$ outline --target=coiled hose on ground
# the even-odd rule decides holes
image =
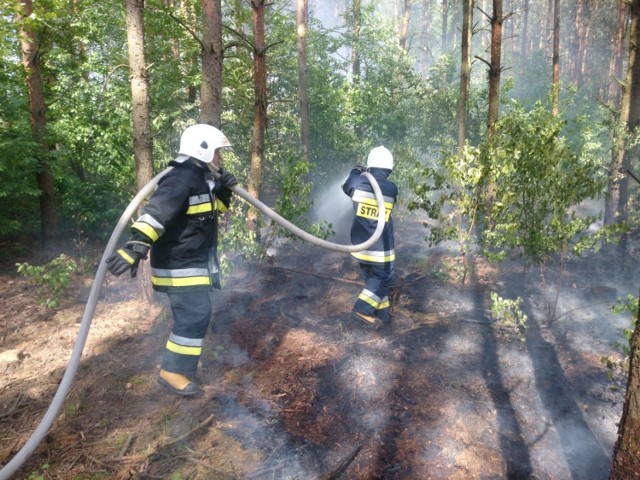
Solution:
[[[169,167],[157,175],[142,188],[124,211],[111,235],[103,254],[95,276],[71,356],[60,384],[49,407],[37,428],[19,451],[0,471],[0,480],[8,480],[25,462],[41,442],[56,419],[70,389],[77,371],[93,317],[101,287],[107,270],[106,260],[114,251],[123,232],[140,205],[154,190],[158,182],[172,167]],[[340,245],[320,239],[294,225],[279,215],[266,205],[238,186],[232,186],[232,191],[276,222],[302,239],[316,245],[330,250],[347,253],[365,250],[374,244],[381,236],[385,222],[385,212],[384,199],[375,178],[367,171],[361,174],[366,177],[373,188],[378,207],[378,222],[375,232],[366,242],[356,245]]]

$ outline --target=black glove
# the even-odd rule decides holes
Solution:
[[[143,242],[131,241],[126,243],[124,247],[113,253],[106,261],[107,267],[112,274],[118,276],[130,269],[131,271],[131,278],[136,277],[139,263],[141,259],[146,259],[148,250],[150,246]]]
[[[367,171],[367,167],[363,165],[357,165],[353,167],[352,171],[356,170],[357,171],[361,174]]]
[[[230,188],[238,184],[238,182],[235,176],[231,173],[220,168],[219,170],[220,176],[218,180],[222,186],[227,187],[225,188]]]

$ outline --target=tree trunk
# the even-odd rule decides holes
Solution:
[[[200,122],[220,128],[221,124],[222,71],[223,67],[222,22],[222,13],[221,0],[202,0],[202,11],[203,45],[201,54],[202,58],[201,108],[200,117]]]
[[[628,10],[628,5],[625,0],[620,0],[619,4],[617,30],[614,38],[612,54],[610,58],[609,71],[609,83],[608,98],[609,104],[614,105],[618,104],[620,100],[620,88],[618,80],[622,78],[623,60],[623,54],[625,34],[627,22]]]
[[[547,57],[552,56],[553,52],[553,36],[554,0],[548,0],[547,17],[546,36],[545,38],[541,37],[540,42],[541,40],[540,49],[544,48],[547,55]]]
[[[493,11],[491,21],[491,51],[489,69],[489,95],[488,120],[487,122],[489,139],[493,139],[495,132],[495,125],[499,116],[501,68],[502,38],[503,10],[503,4],[502,0],[493,0]]]
[[[589,50],[588,45],[590,33],[591,19],[591,6],[589,0],[579,0],[577,6],[576,14],[577,46],[577,51],[575,56],[574,76],[575,82],[579,85],[583,84],[586,71],[587,51]]]
[[[630,9],[631,21],[629,39],[629,55],[626,78],[621,86],[621,98],[619,116],[614,133],[614,140],[609,175],[608,195],[605,201],[605,208],[604,223],[608,225],[623,221],[626,217],[626,207],[628,199],[628,178],[626,171],[629,167],[630,155],[626,153],[626,136],[638,123],[638,109],[631,106],[639,100],[640,62],[638,55],[638,50],[640,42],[640,0],[633,0]]]
[[[35,142],[40,145],[38,157],[38,172],[36,176],[37,185],[40,191],[41,238],[44,247],[50,246],[59,236],[57,216],[57,207],[53,175],[49,153],[51,149],[47,139],[46,108],[41,67],[41,54],[37,36],[35,31],[29,24],[29,18],[33,11],[33,0],[18,0],[18,17],[22,64],[25,69],[29,102],[29,117],[32,135]]]
[[[460,151],[463,148],[466,137],[465,127],[466,121],[466,108],[471,68],[471,55],[474,0],[463,0],[463,17],[462,32],[461,55],[460,92],[458,111],[458,147]]]
[[[305,162],[309,162],[310,123],[308,86],[307,73],[307,35],[308,13],[308,0],[297,0],[297,30],[298,62],[298,79],[299,95],[302,155]]]
[[[422,8],[421,43],[421,72],[424,77],[426,77],[428,73],[432,57],[430,47],[429,32],[431,24],[431,17],[430,0],[423,0],[422,4]]]
[[[553,42],[552,65],[552,87],[553,91],[552,96],[552,113],[555,117],[558,113],[559,103],[559,91],[560,85],[559,74],[560,76],[559,67],[559,55],[560,33],[560,0],[554,0],[553,17]]]
[[[442,21],[441,44],[441,55],[445,53],[447,48],[447,41],[448,31],[447,33],[448,25],[448,0],[442,0]]]
[[[252,134],[251,156],[248,183],[248,193],[258,199],[260,195],[265,144],[265,136],[267,117],[267,85],[266,62],[265,26],[264,22],[265,12],[265,0],[251,0],[253,29],[254,59],[253,65],[254,73],[254,120]],[[258,225],[258,211],[251,207],[247,213],[247,228],[259,234]]]
[[[136,174],[138,191],[153,178],[153,162],[152,158],[153,142],[150,124],[149,78],[147,70],[144,49],[145,42],[144,21],[144,0],[125,0],[126,14],[127,40],[128,45],[132,100],[133,145],[136,164]]]
[[[522,36],[520,46],[520,50],[521,64],[524,72],[524,65],[526,65],[529,52],[529,39],[528,34],[529,26],[530,0],[524,0],[523,13]]]
[[[626,390],[621,419],[619,423],[618,436],[614,449],[610,480],[631,480],[640,478],[640,317],[640,307],[639,305],[635,329],[631,339],[629,361],[629,371]]]
[[[353,83],[355,84],[359,83],[361,71],[360,70],[360,60],[359,43],[361,24],[361,0],[353,0],[353,30],[352,53],[352,69]]]
[[[400,31],[399,42],[400,46],[403,50],[408,51],[409,47],[408,37],[409,31],[409,27],[411,16],[411,0],[404,0],[404,4],[403,17]]]

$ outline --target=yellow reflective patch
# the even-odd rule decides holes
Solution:
[[[223,213],[227,211],[227,207],[226,206],[220,199],[216,198],[215,201],[215,208],[218,212]]]
[[[186,287],[187,286],[211,285],[210,277],[206,276],[184,277],[170,278],[172,277],[160,277],[152,276],[152,284],[158,286]]]
[[[202,347],[200,346],[196,347],[192,346],[184,346],[176,344],[170,341],[167,341],[166,348],[168,350],[178,354],[187,355],[199,356],[202,352]]]
[[[121,257],[125,259],[128,263],[133,264],[135,263],[134,259],[126,253],[127,252],[122,249],[119,249],[117,252]]]
[[[357,216],[373,220],[378,220],[379,214],[379,210],[377,206],[368,205],[364,203],[359,203],[356,213]],[[385,222],[388,222],[391,214],[391,209],[385,205]]]
[[[209,202],[197,205],[193,205],[189,207],[186,213],[189,215],[198,214],[206,212],[210,212],[213,210],[212,206],[213,205]]]
[[[351,254],[354,258],[365,261],[375,263],[386,263],[390,262],[395,261],[395,253],[381,257],[382,256],[375,256],[363,254],[359,252],[352,252]]]
[[[361,300],[377,309],[379,305],[378,302],[377,302],[370,297],[366,295],[361,293],[358,298]]]
[[[137,222],[132,225],[131,229],[132,228],[138,230],[143,233],[147,236],[154,242],[158,240],[159,236],[155,229],[148,224],[143,222]]]

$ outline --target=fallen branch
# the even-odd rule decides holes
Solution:
[[[318,480],[335,480],[339,478],[346,470],[350,465],[359,453],[362,448],[362,445],[357,445],[355,449],[340,462],[334,469],[318,478]]]
[[[205,420],[189,431],[175,439],[162,445],[157,448],[162,449],[173,445],[180,442],[189,436],[196,431],[205,426],[213,420],[214,416],[212,413],[210,416],[205,419]]]

